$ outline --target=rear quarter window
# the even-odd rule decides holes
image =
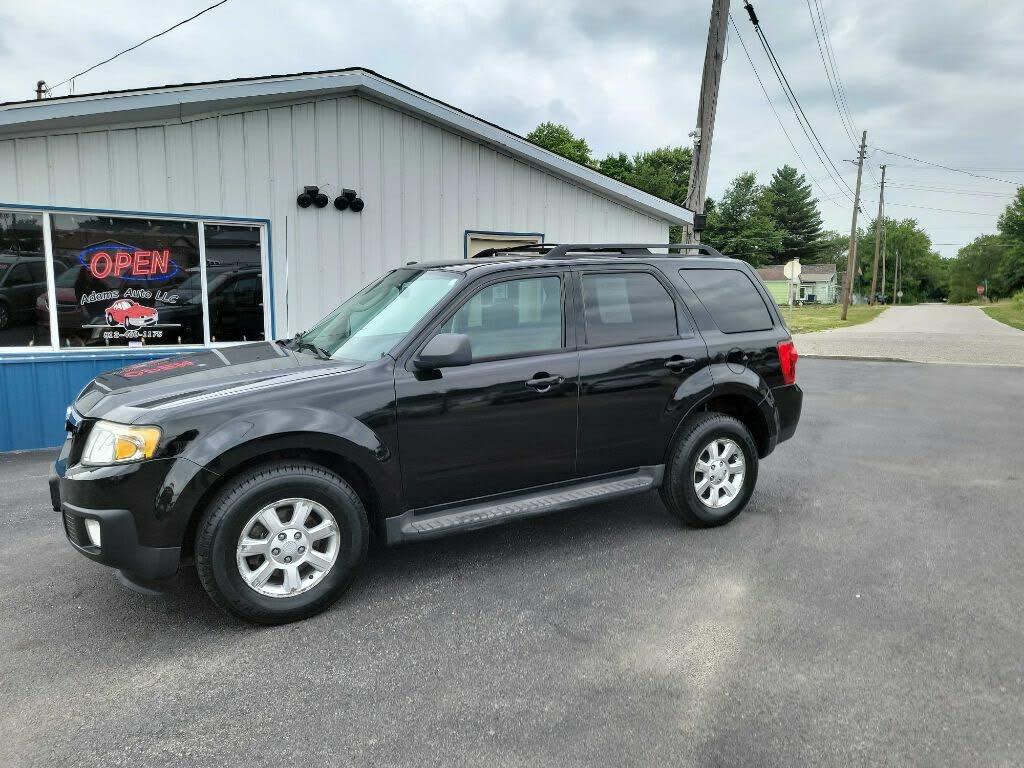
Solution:
[[[734,333],[770,330],[774,324],[770,313],[760,293],[749,277],[744,272],[734,269],[682,269],[679,273],[696,294],[720,330],[725,333]]]

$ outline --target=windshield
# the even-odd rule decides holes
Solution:
[[[315,327],[300,336],[299,341],[321,349],[332,357],[367,362],[379,359],[386,354],[446,295],[452,290],[461,277],[456,273],[440,270],[399,269],[390,273],[353,296]]]

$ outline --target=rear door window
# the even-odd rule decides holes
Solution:
[[[679,272],[696,294],[722,333],[734,333],[770,330],[773,326],[772,317],[760,293],[745,272],[734,269],[684,269]]]
[[[582,277],[586,341],[590,346],[608,346],[674,338],[678,333],[675,303],[661,282],[651,274],[643,272],[617,272],[585,273]]]

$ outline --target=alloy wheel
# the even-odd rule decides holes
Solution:
[[[705,506],[714,509],[726,506],[738,496],[743,486],[745,471],[745,462],[742,450],[736,442],[728,438],[716,438],[701,451],[694,466],[693,485],[696,495]]]
[[[287,498],[267,505],[250,518],[243,528],[237,544],[236,559],[239,572],[246,584],[259,594],[270,597],[290,597],[312,589],[325,578],[337,561],[340,545],[340,533],[336,518],[322,505],[306,498]]]

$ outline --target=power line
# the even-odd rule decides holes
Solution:
[[[936,187],[890,183],[886,186],[906,190],[933,193],[986,197],[992,197],[1008,199],[1013,195],[1009,193],[978,191],[964,190]]]
[[[127,49],[123,50],[116,54],[58,83],[49,90],[59,87],[72,81],[125,54],[135,50],[149,42],[164,35],[177,28],[228,2],[228,0],[220,0],[220,1],[202,10],[190,17],[181,21]]]
[[[841,173],[835,165],[814,129],[787,78],[761,26],[753,7],[748,1],[744,6],[747,11],[759,40],[767,56],[775,74],[805,135],[826,172],[842,193],[840,182],[845,186],[852,201],[852,190],[843,178]]]
[[[821,0],[814,0],[823,34],[826,46],[826,51],[831,62],[833,71],[838,88],[840,99],[849,124],[855,136],[857,131],[846,97],[845,86],[839,72],[827,18]]]
[[[745,55],[766,100],[787,140],[804,169],[809,180],[816,186],[823,195],[823,200],[839,206],[832,197],[827,194],[821,184],[811,173],[805,161],[796,146],[775,107],[769,95],[756,67],[753,62],[745,43],[730,12],[729,20],[738,39]]]
[[[819,25],[825,44],[825,50],[831,65],[832,71],[837,88],[841,105],[841,110],[845,115],[847,123],[853,135],[848,135],[855,150],[857,146],[855,137],[858,131],[850,109],[846,93],[845,85],[840,74],[826,14],[821,0],[814,0],[815,7],[817,12]],[[867,164],[866,168],[874,183],[878,185],[878,179],[871,166]]]
[[[1024,168],[992,167],[976,167],[960,166],[953,169],[959,171],[984,171],[1014,173],[1024,173]],[[896,164],[888,163],[888,167],[910,168],[920,170],[932,170],[932,168],[923,168],[918,165],[906,164]],[[938,168],[943,170],[943,167]]]
[[[915,162],[934,167],[965,174],[974,177],[1009,184],[1016,186],[1022,186],[1019,182],[1012,181],[995,177],[974,173],[970,171],[945,165],[940,163],[933,162],[878,147],[871,148],[886,154],[903,158]]]
[[[810,0],[805,0],[811,21],[821,59],[840,121],[852,145],[856,148],[855,131],[848,126],[840,103],[834,78],[830,68],[830,57],[827,58],[822,42],[822,37],[819,33],[818,24],[815,19]]]
[[[943,212],[972,215],[998,217],[1002,214],[976,211],[970,211],[924,206],[912,204],[900,203],[889,201],[887,205]],[[876,200],[862,200],[862,202],[879,202]]]

